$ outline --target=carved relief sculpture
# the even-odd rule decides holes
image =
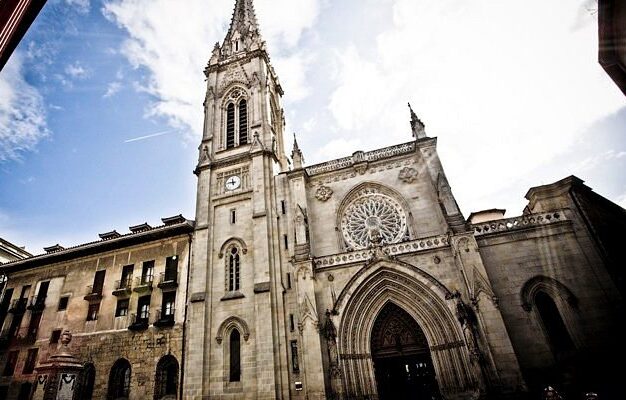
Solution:
[[[411,167],[404,167],[400,172],[398,178],[402,181],[406,183],[413,183],[417,178],[418,173],[416,169]]]
[[[323,202],[327,201],[331,197],[333,193],[332,189],[326,186],[320,186],[317,190],[315,196],[318,200]]]

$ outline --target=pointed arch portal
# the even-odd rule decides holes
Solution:
[[[440,398],[427,340],[421,328],[409,314],[390,301],[381,309],[372,329],[371,340],[371,349],[378,392],[379,400],[396,399],[436,399]]]
[[[455,316],[455,304],[444,285],[414,266],[396,260],[390,261],[381,261],[365,267],[350,280],[337,300],[335,311],[339,320],[337,336],[337,344],[344,392],[347,397],[356,399],[373,398],[387,399],[418,398],[422,397],[402,397],[403,392],[419,390],[432,394],[427,399],[448,398],[452,399],[471,398],[479,391],[480,370],[471,360],[461,327]],[[392,322],[397,328],[398,338],[386,330]],[[390,393],[388,388],[398,388],[400,384],[406,387],[399,393]],[[418,379],[420,383],[409,383],[407,379]],[[405,368],[405,376],[401,376],[400,368]],[[407,363],[409,370],[406,374]]]

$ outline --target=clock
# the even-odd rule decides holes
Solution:
[[[225,186],[226,190],[230,191],[238,189],[240,187],[241,183],[240,177],[236,175],[235,175],[228,177],[225,183]]]

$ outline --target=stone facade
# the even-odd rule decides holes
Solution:
[[[519,217],[504,218],[504,210],[493,209],[474,213],[466,220],[459,209],[437,153],[437,139],[428,137],[424,123],[410,110],[411,141],[308,166],[296,141],[289,159],[284,152],[284,112],[281,107],[282,88],[262,40],[251,0],[237,0],[231,25],[223,42],[216,44],[205,72],[207,80],[204,129],[195,173],[198,180],[195,224],[178,217],[164,220],[165,227],[134,226],[130,235],[102,234],[101,241],[71,249],[51,245],[47,254],[5,264],[1,269],[8,277],[9,301],[38,293],[41,283],[50,281],[44,303],[16,313],[16,303],[4,303],[4,364],[12,364],[11,351],[20,350],[13,376],[0,378],[15,399],[23,382],[34,382],[35,374],[21,374],[28,349],[37,348],[40,363],[51,353],[50,332],[58,327],[75,333],[71,346],[77,358],[94,366],[93,398],[274,399],[393,399],[397,398],[474,399],[538,398],[548,384],[576,399],[584,391],[597,391],[608,398],[623,389],[617,373],[603,360],[623,355],[623,255],[619,233],[626,229],[626,211],[595,193],[575,176],[528,191],[528,205]],[[139,281],[129,289],[117,286],[126,265],[134,264],[135,275],[152,259],[156,275],[173,255],[178,257],[176,286],[154,287],[150,293]],[[147,310],[162,308],[164,294],[175,292],[175,317],[167,327],[152,318],[140,327],[115,313],[121,296],[130,297],[130,309],[141,313],[140,294],[152,293]],[[178,363],[173,392],[160,394],[164,375],[157,372],[166,356]],[[87,290],[97,270],[106,270],[102,294]],[[23,337],[11,330],[12,319],[21,312],[26,316],[17,329],[26,329]],[[117,375],[127,380],[128,392],[111,392]],[[41,313],[35,336],[29,335],[29,317]],[[93,303],[100,303],[98,319],[85,322]],[[60,296],[70,296],[66,311],[57,311]],[[131,366],[129,374],[115,375],[120,363]],[[19,295],[24,285],[32,285],[31,293]]]
[[[56,352],[60,345],[59,336],[62,330],[69,330],[74,335],[69,349],[76,358],[93,369],[95,376],[90,388],[80,387],[84,392],[80,398],[107,399],[112,367],[119,359],[127,360],[130,365],[129,399],[166,398],[177,398],[177,391],[167,397],[165,393],[157,397],[157,364],[166,356],[172,356],[179,366],[175,381],[178,389],[182,378],[182,363],[187,276],[193,224],[178,216],[162,227],[152,228],[147,226],[133,227],[134,232],[127,235],[120,235],[115,232],[101,235],[102,240],[68,249],[57,247],[46,254],[2,265],[2,270],[8,277],[0,311],[3,324],[0,340],[3,361],[0,382],[0,392],[9,399],[26,398],[20,396],[23,384],[36,386],[36,367]],[[7,370],[10,354],[17,352],[17,359],[11,371]],[[141,309],[140,298],[149,299],[145,309]],[[100,284],[96,283],[98,272],[105,275]],[[34,351],[36,361],[30,365],[28,359]]]

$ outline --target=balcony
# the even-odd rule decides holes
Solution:
[[[175,309],[164,310],[158,309],[157,312],[158,318],[153,325],[160,328],[173,326],[175,322],[174,315],[175,317]]]
[[[91,302],[96,302],[101,301],[102,297],[102,287],[96,288],[94,289],[93,285],[89,285],[91,286],[87,286],[87,293],[84,297],[84,300]]]
[[[18,298],[20,299],[15,299],[12,301],[8,311],[11,313],[16,314],[23,314],[26,310],[26,308],[28,300],[27,298]]]
[[[151,275],[148,275],[144,276],[135,278],[135,284],[132,290],[138,293],[151,292],[153,288],[153,276]]]
[[[19,330],[17,335],[15,338],[15,344],[20,345],[31,345],[35,343],[37,337],[38,329],[37,327],[24,327]]]
[[[46,297],[45,295],[40,295],[36,296],[33,296],[30,300],[28,304],[27,309],[32,311],[33,313],[36,312],[41,312],[44,310]]]
[[[170,291],[175,291],[178,286],[177,277],[177,271],[172,272],[165,272],[160,274],[158,286],[163,292]]]
[[[132,292],[132,278],[127,278],[125,279],[116,281],[115,286],[115,288],[112,293],[114,296],[121,297],[125,297],[129,296]]]
[[[140,314],[130,314],[130,324],[128,329],[132,331],[138,331],[147,329],[149,324],[149,312],[145,312]]]

